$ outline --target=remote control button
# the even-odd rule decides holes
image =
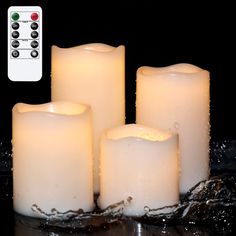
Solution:
[[[17,30],[19,27],[19,23],[15,22],[12,24],[12,28],[15,30]]]
[[[11,16],[12,20],[17,21],[20,17],[20,15],[16,12],[14,12]]]
[[[38,55],[38,51],[34,50],[31,52],[31,56],[34,58],[36,58]]]
[[[12,47],[16,48],[19,47],[20,44],[19,41],[15,40],[13,41],[12,42]]]
[[[13,39],[14,38],[18,38],[19,36],[19,32],[17,31],[13,31],[12,34]]]
[[[35,40],[31,42],[31,47],[33,48],[37,48],[39,44],[37,40],[36,42]]]
[[[15,59],[16,58],[19,56],[19,51],[15,50],[13,52],[12,50],[12,55]]]
[[[31,34],[32,39],[33,38],[37,38],[38,36],[38,32],[36,31],[32,31]]]
[[[37,20],[39,16],[38,17],[38,13],[35,12],[31,14],[31,18],[34,22],[35,21]]]
[[[34,21],[31,25],[31,29],[34,30],[38,29],[38,24],[35,22]]]

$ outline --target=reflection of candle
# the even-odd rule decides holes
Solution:
[[[117,127],[106,132],[103,136],[101,142],[101,185],[99,203],[100,207],[104,208],[113,203],[126,199],[130,196],[132,200],[130,204],[126,206],[124,213],[127,215],[142,215],[144,212],[144,207],[148,206],[152,208],[157,208],[178,203],[179,194],[178,181],[178,156],[177,151],[178,141],[177,136],[170,133],[166,133],[160,132],[154,129],[139,125],[132,124]]]
[[[161,68],[141,67],[137,72],[137,98],[136,103],[137,109],[136,111],[137,123],[146,125],[163,130],[172,130],[179,133],[180,143],[180,162],[181,167],[180,186],[180,192],[184,193],[200,181],[208,178],[209,172],[209,73],[205,70],[189,64],[178,64],[172,66]]]
[[[15,211],[24,215],[33,216],[38,216],[32,212],[31,208],[33,204],[37,204],[41,209],[49,213],[52,208],[62,211],[84,209],[86,212],[92,210],[93,206],[92,169],[92,150],[91,117],[91,109],[87,106],[80,104],[65,102],[56,102],[38,105],[30,105],[19,103],[14,106],[13,111],[13,167],[14,207]]]
[[[116,48],[103,44],[88,44],[72,48],[64,49],[53,46],[52,49],[52,100],[66,100],[90,104],[92,108],[93,116],[94,146],[94,191],[99,193],[99,142],[101,134],[105,129],[125,123],[125,110],[124,57],[124,47],[122,46]]]

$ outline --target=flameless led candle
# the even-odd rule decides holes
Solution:
[[[177,134],[168,133],[164,132],[160,132],[154,129],[140,125],[131,124],[129,125],[119,126],[113,129],[108,130],[103,136],[101,142],[101,180],[99,204],[100,208],[105,208],[111,204],[132,197],[131,203],[126,206],[124,210],[124,215],[138,216],[144,214],[144,207],[157,208],[175,204],[178,203],[179,198],[178,167],[178,138]]]
[[[209,72],[193,65],[189,64],[178,64],[161,68],[143,67],[139,68],[137,72],[136,122],[145,125],[164,130],[171,130],[179,133],[180,151],[180,192],[184,193],[200,181],[208,179],[209,175],[209,89],[210,84],[209,77]]]
[[[124,50],[124,46],[120,46],[116,48],[103,44],[89,44],[70,48],[59,48],[55,46],[52,47],[52,100],[66,100],[85,103],[91,105],[93,116],[93,131],[94,137],[93,141],[94,145],[94,191],[99,193],[99,144],[101,135],[104,130],[125,123],[125,83]]]
[[[69,210],[77,210],[81,208],[85,211],[89,211],[93,209],[92,162],[91,110],[89,106],[80,104],[65,102],[61,102],[63,101],[37,105],[31,105],[20,103],[16,104],[13,108],[13,137],[12,141],[13,147],[13,190],[14,210],[21,214],[29,216],[41,217],[31,210],[32,205],[35,204],[47,213],[51,213],[51,209],[54,208],[61,212]]]

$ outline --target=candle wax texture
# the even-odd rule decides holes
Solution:
[[[209,105],[210,101],[209,88],[210,87],[209,72],[193,65],[189,64],[177,64],[170,66],[161,68],[143,67],[139,68],[137,72],[136,115],[136,122],[144,125],[163,130],[170,130],[179,133],[180,157],[180,193],[186,193],[192,187],[200,181],[208,179],[209,175]]]
[[[52,48],[52,81],[52,101],[65,100],[85,103],[91,105],[93,116],[93,136],[94,164],[94,192],[99,192],[99,152],[100,154],[99,146],[101,134],[105,129],[120,125],[125,123],[125,69],[124,46],[120,46],[116,48],[108,45],[95,43],[93,44],[88,44],[70,48],[61,48],[54,46]]]
[[[125,200],[129,197],[133,198],[124,210],[124,215],[139,216],[145,213],[144,207],[157,208],[169,205],[177,204],[179,199],[179,185],[178,181],[179,177],[178,166],[178,135],[164,132],[160,132],[154,129],[140,125],[131,124],[121,126],[108,130],[103,136],[101,142],[101,188],[99,202],[99,207],[104,208],[115,202]]]
[[[37,105],[31,105],[20,103],[16,104],[13,108],[13,137],[12,141],[13,147],[13,196],[14,210],[21,214],[29,216],[38,217],[39,216],[30,209],[34,203],[47,213],[51,213],[51,209],[54,208],[62,212],[69,210],[77,210],[81,208],[85,211],[90,211],[94,208],[93,199],[92,172],[92,140],[91,117],[91,110],[89,106],[85,105],[61,101]]]

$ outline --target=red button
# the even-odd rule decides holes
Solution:
[[[31,18],[34,22],[35,21],[39,18],[38,13],[35,12],[31,14]]]

